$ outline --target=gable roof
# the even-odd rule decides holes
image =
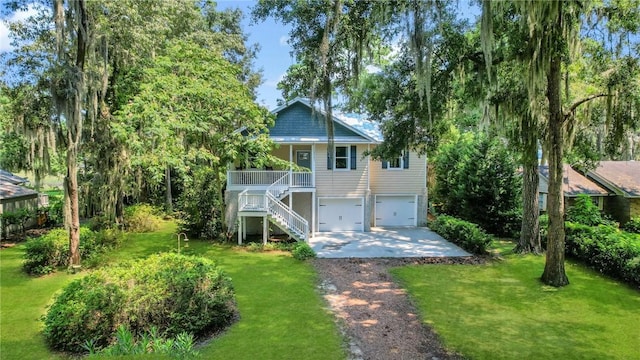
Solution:
[[[328,142],[326,127],[326,112],[314,108],[307,99],[296,98],[287,105],[280,106],[271,112],[276,115],[275,124],[269,130],[269,135],[274,141],[283,143],[288,142]],[[332,116],[334,124],[334,142],[339,143],[379,143],[383,139],[379,131],[373,122],[365,120],[359,120],[354,117],[348,117],[337,113]]]
[[[25,197],[37,197],[37,192],[33,190],[19,185],[13,184],[8,182],[0,181],[0,200],[16,198]]]
[[[640,162],[630,161],[601,161],[596,169],[590,171],[587,175],[605,187],[617,194],[627,197],[640,197]]]
[[[568,197],[574,197],[583,194],[591,196],[606,196],[610,193],[604,188],[595,183],[574,169],[569,164],[563,164],[563,194]],[[546,164],[539,166],[539,173],[548,184],[549,178],[549,168]]]
[[[25,178],[15,175],[12,173],[8,171],[0,169],[0,182],[4,182],[16,185],[23,184],[24,184],[30,181],[26,178]]]

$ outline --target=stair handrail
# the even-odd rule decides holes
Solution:
[[[285,226],[303,237],[303,239],[307,239],[309,232],[309,225],[307,220],[284,204],[271,193],[267,192],[266,195],[268,213],[283,222]]]
[[[284,192],[288,190],[290,186],[289,179],[290,181],[289,173],[288,173],[283,176],[277,180],[268,187],[267,188],[266,192],[271,194],[272,195],[277,198],[279,197],[278,191]]]

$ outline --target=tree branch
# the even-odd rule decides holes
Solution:
[[[579,100],[572,105],[569,109],[564,115],[564,121],[566,121],[572,116],[573,116],[577,108],[581,105],[589,101],[593,100],[597,98],[608,96],[608,94],[604,93],[600,93],[598,94],[594,94]]]

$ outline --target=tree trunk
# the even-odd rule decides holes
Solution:
[[[547,95],[549,106],[548,131],[549,171],[548,204],[549,226],[545,268],[541,280],[546,284],[557,287],[568,285],[569,281],[566,275],[564,266],[565,244],[564,213],[564,201],[562,189],[563,181],[563,150],[564,142],[563,127],[564,117],[561,105],[561,56],[559,48],[551,57],[549,72],[547,76]],[[558,19],[552,36],[561,37],[561,15],[558,15]]]
[[[541,254],[541,248],[539,222],[539,205],[538,188],[539,184],[537,150],[537,135],[535,125],[529,116],[522,122],[523,146],[523,190],[522,188],[523,213],[520,239],[515,251],[519,253],[530,253]]]
[[[69,267],[76,267],[80,266],[80,256],[79,249],[80,237],[79,230],[80,226],[79,221],[79,203],[78,192],[77,169],[77,145],[72,143],[71,142],[67,150],[67,174],[65,182],[65,192],[67,196],[69,204],[69,236],[70,252]]]
[[[166,197],[166,210],[169,214],[173,212],[172,203],[171,177],[170,168],[168,165],[165,169],[165,175]]]

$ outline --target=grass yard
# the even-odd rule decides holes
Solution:
[[[188,249],[183,248],[182,253],[201,255],[215,260],[233,279],[241,319],[234,324],[223,334],[199,349],[203,359],[336,359],[345,358],[341,337],[319,294],[315,291],[316,275],[311,265],[293,259],[289,254],[276,252],[254,253],[237,250],[230,246],[218,246],[204,241],[190,240]],[[0,285],[0,307],[1,311],[0,330],[0,359],[49,359],[57,357],[48,351],[40,334],[41,326],[39,319],[54,292],[79,275],[69,275],[63,272],[40,278],[31,278],[21,273],[22,245],[0,251],[0,271],[2,281]],[[160,231],[147,234],[131,234],[121,248],[109,256],[109,261],[115,262],[145,257],[152,253],[174,251],[178,245],[174,225],[166,222]]]
[[[606,278],[578,264],[567,262],[566,269],[571,285],[558,289],[542,285],[538,280],[544,267],[544,257],[509,255],[513,243],[501,242],[498,249],[504,256],[504,260],[481,266],[427,265],[396,268],[391,271],[404,285],[420,310],[423,320],[435,329],[448,347],[472,359],[640,359],[640,292],[620,283]]]

